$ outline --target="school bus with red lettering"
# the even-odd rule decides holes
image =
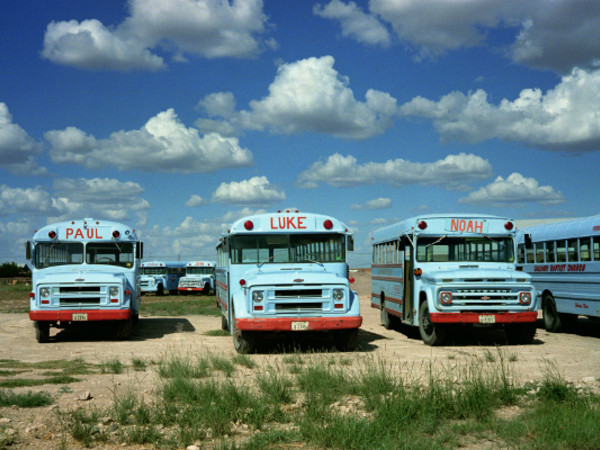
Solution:
[[[380,310],[381,322],[388,329],[399,323],[418,327],[422,340],[428,345],[442,345],[450,333],[458,331],[460,326],[503,327],[509,343],[530,343],[536,334],[537,296],[529,274],[517,270],[515,255],[515,225],[512,219],[486,215],[460,214],[438,214],[410,218],[373,232],[372,279],[371,306]]]
[[[217,244],[216,301],[222,316],[222,328],[232,334],[235,349],[240,353],[254,352],[265,334],[290,332],[300,337],[309,332],[321,332],[331,338],[336,348],[343,351],[354,350],[357,344],[358,330],[362,322],[358,295],[350,286],[349,270],[346,256],[353,248],[352,232],[345,224],[330,216],[288,210],[282,212],[249,216],[234,222]]]
[[[51,327],[63,328],[76,324],[100,321],[113,324],[118,339],[127,339],[131,332],[132,324],[139,316],[141,293],[139,279],[139,269],[143,251],[143,246],[136,236],[135,230],[121,223],[87,218],[48,225],[35,232],[32,240],[26,242],[26,257],[32,272],[32,290],[30,294],[30,318],[34,323],[37,342],[49,342]]]

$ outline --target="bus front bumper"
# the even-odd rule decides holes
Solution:
[[[259,318],[235,319],[236,325],[238,329],[246,331],[315,331],[347,329],[359,328],[362,323],[362,316],[357,316],[353,317],[317,317],[297,318],[299,317]]]
[[[488,324],[527,323],[536,322],[538,314],[537,311],[529,311],[525,312],[470,312],[448,313],[430,313],[430,319],[432,323],[438,323],[442,324],[446,323],[467,324],[479,323]]]
[[[122,320],[128,320],[131,314],[129,309],[124,309],[122,310],[63,310],[41,311],[30,311],[29,316],[31,320],[36,321],[64,322],[93,321]]]

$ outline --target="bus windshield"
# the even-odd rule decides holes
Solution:
[[[115,265],[129,268],[133,266],[134,258],[134,245],[131,243],[88,243],[86,246],[86,264],[102,264]]]
[[[143,275],[166,275],[167,273],[167,268],[165,267],[144,267],[140,270]]]
[[[188,267],[186,271],[187,276],[188,275],[212,275],[215,271],[214,267]]]
[[[38,243],[35,248],[35,267],[39,269],[52,266],[75,264],[83,264],[83,253],[84,247],[82,243],[71,243],[45,242],[43,243]]]
[[[339,234],[300,234],[280,235],[272,234],[268,235],[242,235],[234,236],[231,240],[231,259],[233,264],[282,263],[295,263],[312,262],[325,263],[345,261],[345,255],[344,236]]]
[[[456,237],[440,236],[438,237],[419,237],[417,241],[417,261],[423,262],[514,262],[514,246],[512,237]]]

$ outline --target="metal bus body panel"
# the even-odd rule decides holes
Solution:
[[[600,215],[584,218],[531,226],[521,229],[518,234],[517,244],[523,247],[526,234],[530,236],[533,245],[538,245],[550,242],[577,240],[580,246],[583,240],[589,243],[589,250],[590,254],[583,258],[579,247],[577,259],[571,260],[569,252],[565,250],[565,261],[556,262],[557,256],[553,251],[554,256],[553,261],[546,261],[546,247],[543,247],[544,261],[537,262],[518,261],[524,271],[532,276],[532,281],[536,288],[541,307],[543,298],[549,295],[555,300],[557,313],[561,313],[594,317],[600,317],[600,252],[597,252],[596,243],[600,241]]]
[[[140,277],[140,282],[142,293],[151,292],[155,293],[159,291],[161,286],[164,291],[170,291],[177,290],[181,274],[167,273],[171,270],[175,270],[181,272],[185,269],[186,263],[179,261],[149,261],[141,263],[141,267],[142,273]],[[155,274],[144,274],[144,269],[155,269],[160,270],[164,269],[165,273]]]
[[[186,274],[179,279],[178,290],[185,293],[190,292],[194,293],[199,292],[208,294],[211,290],[215,291],[215,277],[214,272],[216,264],[214,261],[191,261],[186,264]],[[196,270],[206,268],[212,270],[212,274],[208,274],[192,273]]]
[[[385,310],[409,325],[419,325],[419,306],[423,299],[427,301],[431,323],[481,323],[480,316],[494,316],[499,323],[535,322],[537,315],[537,296],[528,274],[517,271],[515,261],[496,261],[424,262],[416,259],[414,246],[408,258],[415,267],[409,274],[412,291],[409,301],[411,311],[406,315],[403,306],[404,302],[406,253],[401,249],[397,264],[372,264],[372,307]],[[373,232],[373,245],[397,241],[406,236],[411,246],[418,245],[419,238],[486,237],[491,239],[509,237],[514,238],[514,227],[508,231],[505,226],[512,219],[487,215],[463,214],[437,214],[410,218],[380,229]],[[450,292],[453,301],[447,305],[440,303],[440,292]],[[519,303],[519,295],[522,291],[531,294],[531,302],[527,304]],[[423,220],[428,225],[423,229],[418,228]],[[416,268],[421,270],[421,275],[413,274]],[[382,304],[381,297],[386,298]]]
[[[29,264],[32,271],[32,291],[30,295],[30,319],[36,321],[59,322],[107,320],[127,320],[133,315],[138,316],[141,302],[139,279],[140,262],[136,255],[138,241],[134,231],[125,225],[115,222],[85,219],[47,225],[34,234],[32,241],[28,242]],[[64,254],[61,261],[57,261],[57,255],[52,253],[54,248],[58,249],[61,245],[77,243],[82,253]],[[131,244],[131,253],[121,251],[125,244]],[[115,260],[122,256],[128,259],[123,262]],[[110,250],[114,244],[116,251],[111,255]],[[102,249],[97,245],[108,245]],[[93,263],[87,262],[93,259]]]

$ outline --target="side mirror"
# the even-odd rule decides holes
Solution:
[[[143,259],[143,242],[137,242],[136,245],[136,259]]]
[[[32,241],[26,241],[25,246],[26,254],[26,258],[27,260],[31,260],[32,259],[31,242]]]
[[[353,236],[348,235],[347,238],[347,250],[350,251],[354,251],[354,243]]]

